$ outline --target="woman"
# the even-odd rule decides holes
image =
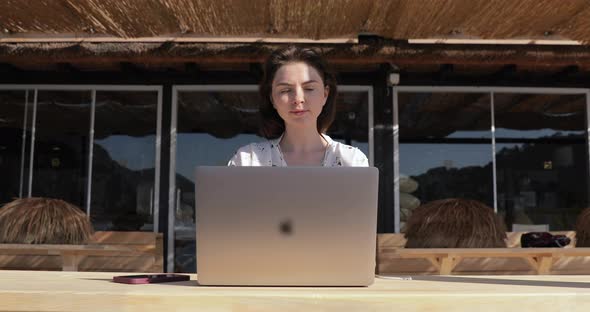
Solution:
[[[264,67],[264,75],[259,89],[262,99],[260,110],[262,121],[262,134],[268,141],[246,145],[240,148],[228,163],[231,166],[368,166],[367,156],[357,148],[334,141],[324,133],[334,120],[337,86],[334,78],[327,70],[325,62],[319,54],[311,49],[291,46],[276,51],[269,56]]]

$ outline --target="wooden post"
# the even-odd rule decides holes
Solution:
[[[78,266],[81,259],[81,256],[77,254],[73,253],[68,253],[64,252],[61,254],[62,260],[62,271],[78,271]]]

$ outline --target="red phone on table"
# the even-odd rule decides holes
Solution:
[[[171,282],[186,281],[190,280],[190,276],[186,275],[176,274],[147,274],[143,275],[137,275],[113,276],[113,282],[129,284],[139,284],[160,283]]]

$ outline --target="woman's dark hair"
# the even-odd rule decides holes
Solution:
[[[264,74],[259,87],[259,91],[262,99],[260,106],[261,127],[260,131],[262,136],[268,139],[278,138],[285,130],[285,123],[273,106],[271,101],[272,91],[272,85],[276,72],[284,65],[295,62],[303,62],[317,70],[323,81],[323,84],[329,88],[329,94],[321,112],[317,120],[317,129],[319,133],[325,132],[330,126],[334,119],[336,109],[335,104],[335,100],[337,93],[337,86],[336,81],[332,73],[328,71],[327,64],[319,53],[312,49],[293,46],[289,46],[274,51],[267,59],[264,65]]]

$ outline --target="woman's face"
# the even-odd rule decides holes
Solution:
[[[272,85],[272,90],[271,99],[274,107],[287,126],[307,126],[317,128],[317,119],[320,114],[329,94],[329,88],[324,83],[320,75],[316,69],[303,62],[292,62],[284,65],[277,70]]]

